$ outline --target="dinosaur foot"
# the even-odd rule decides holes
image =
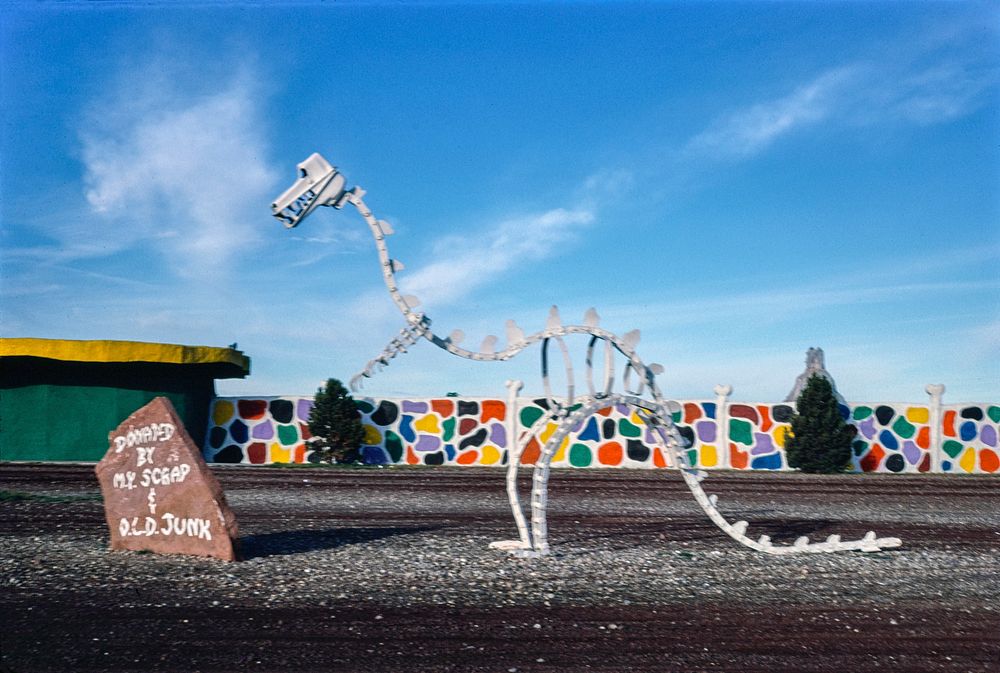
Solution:
[[[520,558],[537,558],[547,555],[547,553],[538,551],[526,545],[520,540],[502,540],[500,541],[495,541],[489,544],[489,548],[507,552],[511,555]]]

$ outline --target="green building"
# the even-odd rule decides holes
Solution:
[[[170,399],[198,447],[203,445],[210,403],[215,394],[215,378],[243,378],[250,373],[250,360],[238,349],[121,341],[79,341],[25,338],[0,338],[0,460],[100,461],[108,447],[108,434],[132,413],[159,395]]]

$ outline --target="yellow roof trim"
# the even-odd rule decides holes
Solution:
[[[96,340],[71,340],[28,338],[0,338],[0,357],[10,357],[15,356],[44,358],[63,361],[105,363],[144,362],[172,364],[219,364],[232,365],[241,369],[244,375],[249,374],[251,360],[239,350],[226,348],[126,341]]]

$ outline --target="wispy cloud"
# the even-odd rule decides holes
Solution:
[[[706,294],[704,290],[678,293],[684,298],[647,302],[640,305],[610,302],[601,312],[616,321],[646,312],[669,316],[672,325],[698,325],[723,320],[733,324],[754,324],[777,323],[808,315],[822,315],[831,311],[868,310],[873,306],[894,304],[904,297],[914,297],[914,307],[931,298],[954,298],[955,307],[965,307],[956,299],[974,296],[990,297],[1000,290],[1000,279],[993,277],[961,279],[954,274],[974,266],[987,267],[1000,261],[1000,248],[992,246],[935,251],[934,256],[914,255],[898,258],[892,266],[879,271],[865,266],[849,269],[816,282],[774,286],[744,287],[735,292],[722,290]],[[908,316],[944,322],[949,319],[944,315],[918,312],[893,315],[893,323],[898,324]]]
[[[95,101],[80,128],[87,200],[102,230],[94,233],[122,247],[150,239],[178,275],[199,278],[216,275],[226,267],[229,259],[256,241],[257,204],[267,201],[277,177],[264,160],[266,150],[256,91],[248,76],[238,74],[192,93],[184,86],[186,78],[164,77],[158,63],[124,73],[112,94]],[[106,246],[90,251],[97,254],[108,251]]]
[[[887,284],[876,287],[844,287],[818,286],[796,289],[763,291],[755,293],[745,293],[708,302],[708,307],[728,316],[767,316],[771,319],[781,319],[799,316],[812,312],[819,313],[840,307],[856,307],[898,302],[900,297],[956,296],[980,292],[985,293],[1000,290],[1000,282],[992,281],[971,282],[938,282]],[[936,319],[944,320],[943,316]]]
[[[875,114],[897,115],[901,118],[919,125],[930,125],[949,121],[958,118],[979,107],[988,90],[996,86],[997,74],[995,69],[978,67],[974,64],[956,61],[935,64],[909,73],[888,73],[881,87],[876,79],[873,83],[881,93],[872,95],[870,99],[878,104],[874,109]],[[871,118],[872,112],[863,113],[859,105],[859,117],[866,120]]]
[[[1000,317],[995,317],[981,324],[971,325],[965,329],[965,336],[971,350],[979,354],[991,356],[992,368],[1000,375],[1000,336]]]
[[[754,104],[745,109],[732,112],[719,118],[706,129],[690,140],[686,149],[689,153],[706,154],[714,158],[744,158],[761,152],[779,138],[799,128],[820,122],[830,114],[837,99],[838,92],[842,91],[855,75],[851,68],[838,68],[824,73],[805,84],[798,87],[791,93],[778,99]]]
[[[511,218],[486,231],[477,231],[464,236],[450,236],[437,242],[434,247],[447,253],[447,258],[430,264],[401,277],[401,285],[406,292],[414,294],[423,301],[439,305],[456,301],[519,265],[549,257],[562,245],[575,238],[582,229],[595,221],[594,208],[567,209],[557,208],[540,213]]]
[[[906,123],[924,126],[952,121],[980,108],[1000,81],[1000,74],[993,60],[976,50],[945,54],[932,50],[928,53],[915,53],[879,61],[863,59],[835,66],[810,77],[787,93],[771,99],[754,102],[723,113],[687,142],[683,150],[684,156],[700,156],[711,159],[740,160],[757,155],[785,136],[822,123],[839,123],[848,127]]]

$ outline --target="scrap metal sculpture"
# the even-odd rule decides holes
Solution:
[[[443,338],[432,331],[430,318],[414,310],[420,303],[415,297],[400,295],[395,276],[404,266],[389,256],[385,238],[394,232],[387,222],[377,219],[362,199],[366,192],[358,186],[347,190],[345,178],[319,154],[314,154],[297,166],[301,174],[294,184],[272,204],[273,215],[291,229],[320,206],[342,207],[352,204],[367,223],[373,236],[387,289],[407,325],[350,383],[354,389],[421,338],[455,355],[475,361],[506,361],[535,343],[541,343],[541,368],[548,411],[519,437],[517,431],[516,399],[522,383],[508,380],[507,426],[509,441],[506,482],[508,496],[520,538],[495,542],[491,546],[522,556],[541,556],[550,552],[546,520],[547,490],[551,461],[565,438],[597,411],[618,404],[632,408],[659,439],[666,452],[666,464],[678,467],[699,506],[721,530],[747,547],[770,554],[812,553],[857,550],[871,552],[901,545],[899,538],[877,538],[873,531],[858,540],[842,541],[838,535],[832,535],[822,542],[810,542],[807,537],[800,537],[791,545],[774,545],[766,534],[754,540],[747,536],[747,521],[730,522],[718,511],[716,495],[707,495],[700,484],[708,473],[690,466],[683,443],[655,378],[664,369],[658,364],[644,364],[635,349],[641,335],[637,329],[620,336],[599,327],[599,316],[593,308],[587,311],[582,325],[563,325],[557,308],[552,306],[544,330],[528,335],[510,319],[506,324],[507,346],[498,350],[496,336],[488,336],[477,351],[460,347],[464,334],[458,329]],[[517,473],[523,451],[532,439],[553,423],[558,427],[546,439],[533,468],[529,527],[517,490]],[[581,334],[586,340],[586,394],[576,395],[572,359],[564,337]],[[549,352],[554,343],[561,354],[568,388],[563,399],[554,398],[549,373]],[[603,379],[595,386],[594,375],[595,352],[603,351]],[[616,360],[622,360],[622,392],[615,392]]]

